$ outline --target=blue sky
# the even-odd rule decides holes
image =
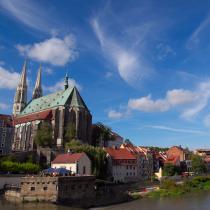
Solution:
[[[210,39],[210,1],[204,1],[126,1],[122,0],[104,1],[65,0],[61,2],[54,0],[49,1],[11,0],[0,0],[0,112],[8,114],[12,113],[12,105],[15,91],[25,57],[29,58],[28,73],[28,99],[30,99],[39,65],[43,63],[43,81],[44,95],[63,88],[64,74],[68,72],[71,84],[77,85],[83,98],[92,113],[94,122],[103,122],[124,137],[130,139],[138,145],[170,146],[179,144],[193,148],[210,147]]]

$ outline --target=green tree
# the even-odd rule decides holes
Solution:
[[[70,140],[76,139],[76,127],[75,123],[71,122],[69,123],[68,123],[65,129],[65,135],[64,135],[67,142],[72,141]]]
[[[115,138],[112,132],[111,128],[99,122],[100,123],[98,123],[93,127],[92,132],[92,144],[95,146],[99,146],[101,141],[101,145],[105,147],[107,146],[107,141],[110,140],[114,140]]]
[[[193,155],[192,158],[192,168],[193,172],[200,174],[205,173],[207,172],[207,168],[205,163],[202,157],[198,155]]]
[[[180,167],[172,165],[173,164],[167,163],[166,163],[163,168],[163,175],[166,176],[173,176],[177,174],[180,174],[181,170],[180,172]]]
[[[72,152],[78,153],[83,152],[87,154],[91,161],[91,168],[92,172],[97,178],[101,178],[102,179],[106,178],[106,168],[107,164],[106,157],[106,153],[103,149],[99,147],[95,147],[90,145],[85,144],[81,144],[80,142],[76,140],[72,140],[71,142],[66,143],[65,148],[66,146],[66,150],[70,150]]]
[[[51,125],[47,122],[42,122],[39,129],[38,130],[36,134],[35,139],[36,144],[42,147],[51,147],[52,145],[52,129]]]

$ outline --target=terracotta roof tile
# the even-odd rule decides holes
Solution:
[[[68,154],[61,154],[56,157],[52,162],[53,163],[76,163],[74,162],[79,161],[80,158],[84,155],[86,154],[84,153],[75,153],[71,154],[67,153]]]
[[[105,149],[107,153],[111,156],[112,159],[117,160],[136,160],[136,157],[130,152],[126,149],[120,148],[121,149],[107,148]]]

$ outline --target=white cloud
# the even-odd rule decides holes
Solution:
[[[75,40],[73,36],[72,35],[68,35],[62,39],[54,37],[51,38],[39,43],[35,43],[32,45],[21,45],[19,44],[16,46],[19,52],[23,55],[41,62],[44,62],[49,63],[53,65],[59,66],[63,66],[69,62],[74,60],[78,55],[78,54],[75,48]]]
[[[200,134],[209,135],[209,133],[201,130],[184,129],[182,128],[175,128],[167,126],[161,125],[153,125],[149,126],[145,126],[145,127],[157,129],[162,130],[174,132],[179,133],[187,133],[196,134]]]
[[[136,99],[129,99],[128,104],[128,106],[130,109],[137,110],[145,112],[157,112],[161,111],[162,112],[167,111],[170,107],[167,101],[159,99],[157,100],[152,100],[150,95],[148,95],[148,96]]]
[[[5,110],[11,107],[10,106],[10,105],[5,103],[1,103],[0,101],[0,109]]]
[[[20,74],[16,72],[12,72],[0,66],[0,88],[3,89],[15,89],[17,86],[20,79]]]
[[[51,92],[55,92],[61,90],[65,89],[64,88],[64,79],[61,80],[54,85],[52,86],[43,86],[44,90]],[[69,79],[68,82],[70,87],[76,86],[78,89],[78,90],[82,90],[82,86],[79,84],[73,79]]]
[[[52,18],[52,14],[49,14],[47,10],[42,8],[37,2],[38,1],[18,0],[1,0],[0,2],[1,12],[3,12],[14,19],[16,21],[24,24],[31,28],[47,33],[51,32],[54,29],[55,23],[56,18]]]
[[[170,105],[174,106],[179,105],[190,103],[196,101],[198,97],[197,93],[192,92],[192,91],[181,89],[172,89],[174,90],[167,91],[166,98],[166,99]]]
[[[147,112],[163,112],[167,111],[172,107],[179,105],[188,104],[193,102],[196,101],[197,97],[196,94],[188,90],[178,89],[172,89],[174,90],[167,91],[166,96],[165,98],[155,100],[151,99],[151,95],[148,95],[148,96],[135,99],[129,99],[128,103],[128,107],[131,109],[136,110]]]
[[[180,116],[185,119],[189,120],[196,116],[207,107],[210,97],[210,79],[208,79],[198,84],[197,88],[194,91],[182,89],[175,89],[167,91],[166,94],[165,98],[155,100],[151,98],[151,95],[139,98],[129,99],[127,108],[131,110],[136,110],[144,112],[164,112],[169,110],[175,107],[181,107],[181,114]]]
[[[115,39],[111,38],[108,34],[105,33],[102,27],[102,23],[101,25],[96,17],[95,19],[92,19],[91,24],[95,34],[99,41],[102,50],[106,58],[108,58],[117,68],[119,74],[124,81],[133,86],[136,84],[135,82],[140,80],[145,77],[151,72],[151,68],[147,65],[146,64],[142,57],[136,53],[130,48],[124,46],[123,47],[121,42],[119,42]]]
[[[108,113],[108,117],[111,119],[119,119],[123,118],[123,113],[113,110],[110,110]]]
[[[198,95],[195,97],[196,103],[192,106],[184,110],[181,116],[186,119],[190,119],[200,113],[208,104],[210,97],[210,79],[208,79],[203,82],[202,82],[197,86],[199,87],[195,90],[195,94]]]

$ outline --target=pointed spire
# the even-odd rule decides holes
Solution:
[[[27,74],[27,59],[25,59],[24,66],[23,64],[22,71],[20,81],[17,87],[15,96],[14,100],[13,109],[13,114],[16,115],[20,113],[25,107],[27,103]]]
[[[37,98],[42,97],[42,93],[41,80],[42,66],[42,65],[41,63],[38,71],[38,72],[36,81],[35,86],[33,93],[33,99]]]
[[[20,86],[22,87],[27,86],[26,81],[26,77],[27,63],[28,62],[27,59],[25,59],[24,64],[22,68],[22,70],[20,82]]]
[[[68,81],[68,77],[69,79],[67,72],[65,78],[65,82],[64,86],[65,90],[69,87]]]

